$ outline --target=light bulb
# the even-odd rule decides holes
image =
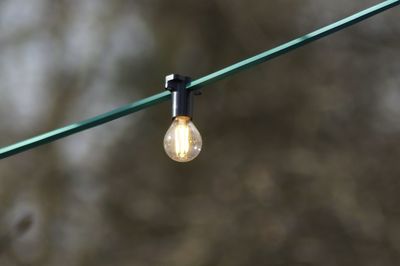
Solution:
[[[190,116],[178,116],[174,118],[174,119],[164,138],[164,148],[168,156],[172,159],[179,162],[187,162],[192,160],[197,157],[201,150],[202,146],[202,140],[201,136],[199,132],[191,120]]]

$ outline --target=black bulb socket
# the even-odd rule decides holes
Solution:
[[[186,89],[187,85],[191,83],[191,78],[189,77],[176,74],[172,74],[167,76],[166,75],[165,89],[170,91],[172,95],[172,120],[178,116],[187,116],[192,118],[193,114],[193,90]]]

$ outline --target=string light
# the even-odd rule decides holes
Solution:
[[[198,156],[202,147],[202,137],[192,121],[193,105],[193,91],[186,89],[186,85],[190,82],[190,78],[175,74],[173,74],[166,77],[166,89],[172,92],[172,115],[173,121],[164,138],[164,147],[165,151],[170,158],[178,162],[187,162],[192,160]]]
[[[295,39],[229,66],[212,73],[193,81],[186,86],[186,90],[191,91],[213,83],[217,81],[285,54],[298,48],[351,26],[364,20],[396,6],[400,5],[400,0],[387,0],[378,4],[321,28]],[[169,100],[170,92],[165,91],[110,111],[82,121],[68,125],[16,143],[11,145],[0,148],[0,160],[22,152],[57,140],[114,120],[167,100]],[[183,118],[187,115],[182,115],[183,117],[174,116],[174,122],[184,121],[184,126],[179,128],[188,128],[189,132],[179,129],[175,138],[175,133],[168,140],[168,133],[164,142],[164,146],[167,153],[173,159],[175,158],[169,154],[179,154],[186,160],[177,160],[180,161],[189,161],[196,157],[201,150],[201,137],[197,130],[193,130],[191,119]],[[170,81],[176,77],[180,75],[170,75]],[[171,143],[177,139],[180,141]],[[177,136],[187,136],[185,138]]]

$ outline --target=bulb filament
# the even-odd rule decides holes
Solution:
[[[179,117],[178,120],[178,124],[176,128],[174,133],[175,141],[175,150],[176,156],[177,156],[182,159],[186,158],[188,154],[190,146],[190,132],[188,124],[189,120],[190,121],[188,117]]]

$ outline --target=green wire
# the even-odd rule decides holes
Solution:
[[[355,24],[368,18],[400,4],[400,0],[388,0],[383,2],[315,31],[254,56],[193,81],[187,87],[187,89],[198,89],[241,71],[262,63],[284,54],[295,49],[314,41]],[[0,160],[22,152],[65,137],[79,132],[111,121],[167,100],[170,99],[170,91],[165,91],[140,100],[86,120],[69,125],[31,138],[0,149]]]

